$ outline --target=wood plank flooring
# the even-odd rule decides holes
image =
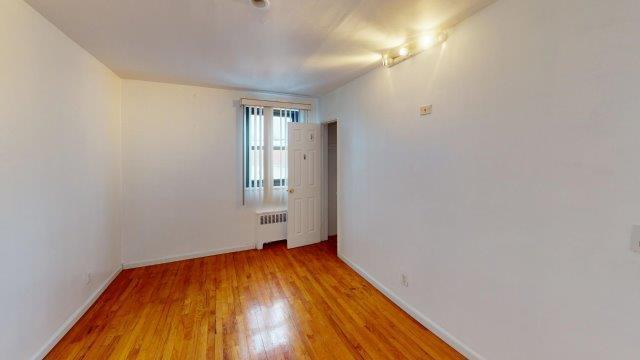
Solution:
[[[463,359],[462,356],[410,317],[335,256],[335,240],[297,249],[287,250],[283,243],[268,245],[263,251],[254,250],[126,270],[121,273],[88,311],[47,356],[47,359]]]

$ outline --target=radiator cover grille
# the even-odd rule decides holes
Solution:
[[[284,212],[261,214],[258,215],[258,224],[260,225],[264,225],[282,223],[287,221],[287,213],[285,210]]]

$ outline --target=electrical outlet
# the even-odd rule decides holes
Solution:
[[[408,278],[406,274],[402,274],[402,284],[404,287],[408,287],[409,285]]]
[[[423,105],[419,107],[420,114],[421,116],[425,116],[431,114],[432,112],[432,105]]]
[[[635,225],[632,227],[631,238],[631,249],[633,252],[640,253],[640,225]]]

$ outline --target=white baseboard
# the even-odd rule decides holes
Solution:
[[[127,269],[160,264],[203,257],[248,250],[255,249],[257,245],[253,244],[249,244],[240,246],[217,249],[199,252],[196,252],[148,260],[136,261],[123,264],[123,268]]]
[[[94,293],[92,293],[82,306],[75,311],[55,332],[52,336],[32,359],[37,360],[43,359],[71,328],[79,320],[117,276],[121,272],[122,268],[120,265],[98,288]]]
[[[436,323],[408,304],[361,268],[350,260],[341,254],[338,254],[338,257],[380,291],[398,306],[406,312],[412,317],[456,350],[466,357],[473,360],[484,360],[484,358]]]

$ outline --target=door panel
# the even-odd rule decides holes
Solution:
[[[308,212],[307,216],[308,226],[308,231],[312,232],[316,230],[315,215],[315,200],[313,197],[309,197],[311,198],[308,198]]]
[[[320,130],[320,124],[310,124],[288,123],[289,137],[289,172],[290,176],[288,202],[288,236],[287,243],[289,248],[307,245],[319,242],[321,238],[320,229],[320,206],[321,202],[320,169],[321,163],[319,157],[321,153]]]

